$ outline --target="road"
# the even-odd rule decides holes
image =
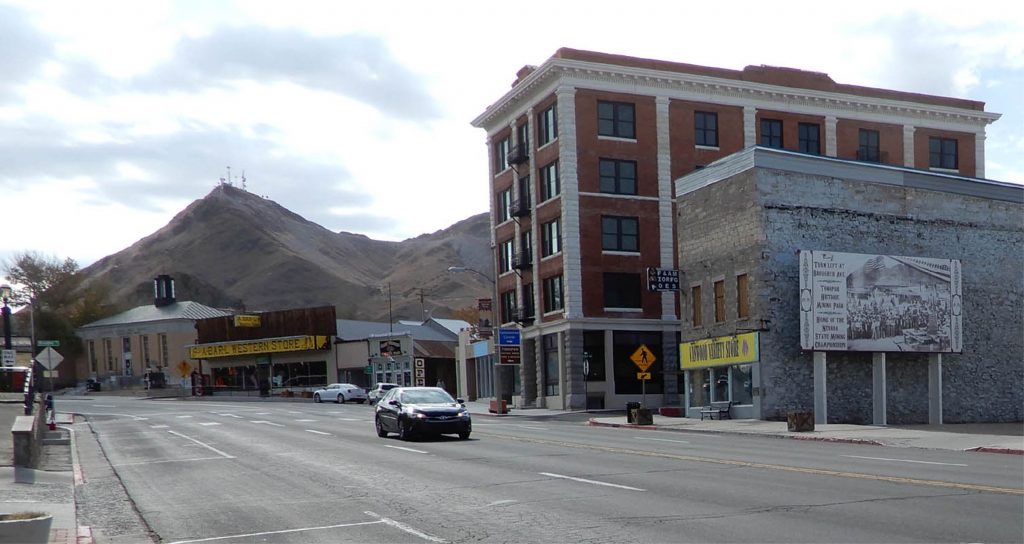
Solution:
[[[446,437],[409,442],[375,437],[369,405],[155,400],[107,397],[80,401],[62,401],[63,409],[87,416],[88,425],[76,425],[85,484],[79,496],[79,514],[101,542],[133,542],[145,537],[158,542],[961,542],[1019,542],[1024,540],[1024,471],[1019,456],[824,443],[740,436],[590,427],[579,421],[475,417],[473,437],[467,441]],[[117,500],[120,484],[131,501]]]

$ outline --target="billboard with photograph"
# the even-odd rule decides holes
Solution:
[[[958,260],[804,250],[800,252],[800,331],[802,349],[818,351],[915,352],[958,353],[962,351],[962,311],[961,264]]]

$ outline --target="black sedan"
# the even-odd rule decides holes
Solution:
[[[397,433],[401,439],[408,440],[419,435],[457,434],[461,439],[468,439],[472,430],[470,413],[463,403],[462,399],[453,399],[445,390],[435,387],[396,387],[387,391],[384,397],[376,404],[375,425],[378,437],[386,437],[390,431]]]

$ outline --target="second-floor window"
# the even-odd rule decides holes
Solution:
[[[560,221],[560,217],[550,222],[545,223],[541,226],[542,242],[542,257],[550,256],[560,252],[561,248],[560,240],[561,236]]]
[[[510,187],[497,194],[496,198],[496,204],[497,222],[500,223],[507,221],[511,218],[512,187]]]
[[[625,273],[603,273],[604,289],[604,308],[641,308],[641,280],[639,274]]]
[[[820,128],[818,124],[808,123],[798,123],[798,136],[799,150],[804,153],[820,155]]]
[[[637,195],[636,166],[636,161],[608,159],[600,159],[599,163],[600,183],[600,191],[603,193]]]
[[[520,263],[525,264],[533,263],[533,251],[532,232],[529,230],[524,230],[520,236],[519,256],[518,258]]]
[[[169,364],[170,359],[169,354],[168,338],[166,334],[159,334],[158,337],[159,346],[161,357],[160,364],[166,368]]]
[[[510,151],[510,141],[507,137],[494,144],[494,165],[496,174],[502,172],[508,168],[509,166],[507,159]]]
[[[535,317],[534,294],[534,285],[532,283],[523,285],[523,292],[522,313],[524,319],[531,319]]]
[[[639,251],[639,245],[638,218],[634,217],[602,216],[602,249],[609,251],[622,251],[635,252]]]
[[[89,357],[90,371],[95,374],[97,372],[98,366],[96,352],[95,341],[91,340],[88,343],[88,349]]]
[[[724,280],[714,281],[715,319],[716,322],[721,322],[725,321],[725,289]]]
[[[874,162],[880,162],[880,145],[879,130],[859,129],[859,144],[857,156],[858,160]]]
[[[499,246],[499,257],[498,261],[499,269],[499,273],[509,272],[512,268],[513,250],[513,240],[508,240],[503,242]]]
[[[938,168],[954,170],[958,168],[958,143],[956,139],[935,137],[929,137],[929,166],[933,168]]]
[[[544,278],[544,309],[545,313],[564,309],[564,300],[562,280],[562,275]]]
[[[605,136],[635,139],[635,105],[630,103],[598,101],[598,135]]]
[[[698,327],[702,326],[702,291],[700,285],[695,285],[691,287],[691,319],[694,327]]]
[[[537,129],[538,147],[542,146],[554,140],[557,136],[557,119],[555,106],[554,104],[537,115]]]
[[[142,348],[143,364],[148,367],[150,365],[151,359],[149,341],[149,335],[142,335],[140,336]]]
[[[501,292],[501,323],[510,323],[516,321],[516,305],[515,290]]]
[[[695,144],[701,146],[718,147],[717,113],[697,111],[694,114],[695,138]]]
[[[783,142],[782,121],[773,119],[762,119],[760,124],[761,126],[761,146],[766,147],[781,149],[783,148]]]
[[[546,201],[560,194],[560,185],[558,169],[558,161],[556,160],[540,168],[541,201]]]
[[[737,305],[737,319],[743,319],[749,317],[748,281],[748,276],[745,274],[736,275],[736,283],[737,297],[736,301]]]

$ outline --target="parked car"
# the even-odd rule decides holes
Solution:
[[[371,405],[376,404],[387,392],[389,390],[399,386],[394,383],[378,383],[375,387],[370,390],[368,394],[368,399]]]
[[[101,383],[99,380],[92,378],[87,379],[85,387],[86,391],[101,391]]]
[[[377,403],[375,413],[375,427],[378,436],[384,438],[391,432],[397,433],[402,440],[408,440],[419,435],[457,434],[460,439],[469,439],[472,429],[471,416],[462,399],[454,399],[443,389],[436,387],[393,387]]]
[[[344,403],[351,400],[360,403],[366,402],[367,398],[366,392],[361,388],[351,384],[337,383],[327,385],[324,389],[316,390],[313,395],[314,402],[319,403],[327,400],[339,403]]]

